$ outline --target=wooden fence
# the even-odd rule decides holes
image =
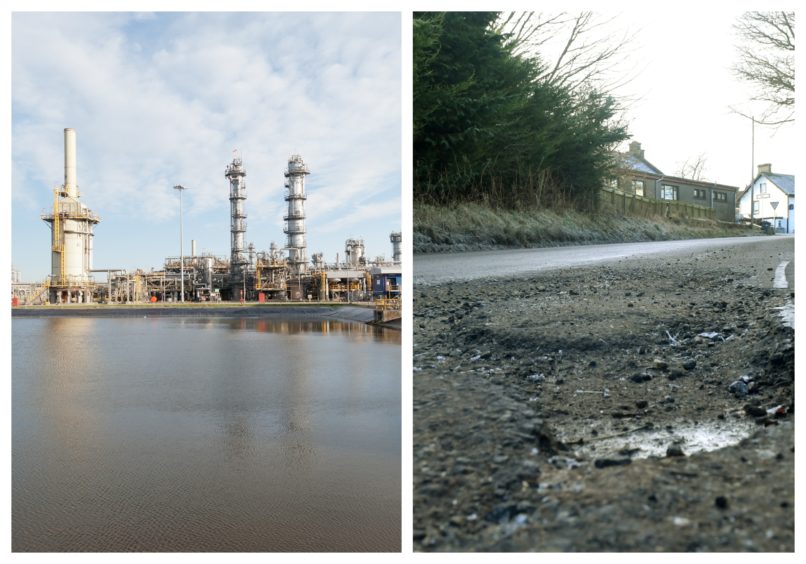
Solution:
[[[600,195],[602,205],[617,213],[641,217],[660,216],[669,218],[690,219],[694,218],[715,219],[715,210],[702,206],[678,201],[658,200],[626,193],[609,188],[602,188]]]

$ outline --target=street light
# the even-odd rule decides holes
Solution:
[[[183,237],[182,214],[182,193],[186,188],[180,185],[175,185],[174,189],[179,191],[179,200],[180,206],[179,210],[180,228],[180,301],[184,304],[184,271],[183,248]]]
[[[755,131],[755,121],[754,116],[751,116],[752,123],[751,136],[751,195],[750,206],[751,230],[753,225],[754,219],[754,195],[755,167],[754,159],[755,143],[754,139],[755,139],[754,133]]]

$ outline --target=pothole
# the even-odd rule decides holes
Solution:
[[[575,457],[590,460],[606,458],[630,458],[637,459],[666,456],[668,448],[673,445],[679,446],[683,454],[688,455],[716,450],[736,444],[751,434],[757,425],[752,421],[741,419],[734,419],[676,425],[672,427],[644,429],[637,430],[628,434],[619,434],[618,436],[595,438],[575,447],[574,452]]]

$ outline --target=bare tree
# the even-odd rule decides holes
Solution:
[[[795,45],[795,12],[773,11],[775,12],[747,12],[742,15],[734,26],[742,42],[738,49],[739,61],[734,68],[735,75],[756,87],[757,92],[752,99],[766,103],[767,108],[758,123],[776,125],[794,121]]]
[[[707,163],[707,159],[706,154],[702,153],[694,157],[687,159],[679,165],[678,169],[675,174],[681,178],[699,181],[705,180],[704,175]]]
[[[633,74],[621,71],[621,64],[628,59],[628,51],[633,35],[627,32],[612,33],[612,25],[616,17],[602,18],[590,11],[576,14],[561,13],[552,15],[532,12],[512,12],[502,15],[499,20],[498,31],[510,34],[509,41],[516,53],[539,53],[544,59],[544,70],[538,79],[574,91],[593,87],[600,91],[609,93],[632,80]]]

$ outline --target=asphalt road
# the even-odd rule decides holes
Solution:
[[[794,548],[794,325],[782,323],[785,311],[794,312],[794,237],[766,237],[700,240],[416,256],[414,264],[413,401],[414,550],[433,552],[483,551],[674,552],[791,552]],[[749,383],[746,394],[732,384]]]
[[[526,275],[546,270],[588,265],[636,257],[689,255],[732,246],[740,253],[742,246],[763,243],[770,243],[784,239],[794,239],[794,236],[769,236],[702,239],[652,242],[609,244],[526,249],[416,255],[414,261],[414,285],[432,285],[455,281]],[[793,288],[794,264],[794,259],[784,269],[790,288]]]

